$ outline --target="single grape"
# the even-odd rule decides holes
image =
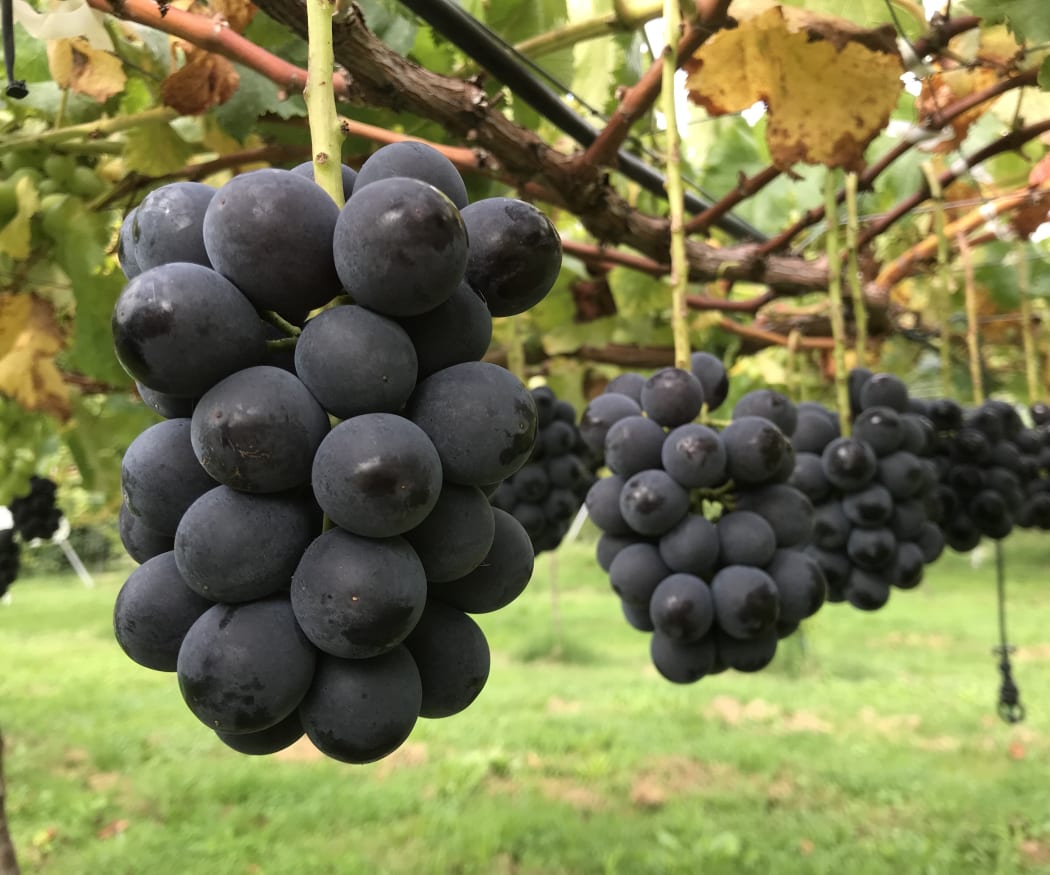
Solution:
[[[669,531],[685,516],[689,509],[689,493],[662,469],[648,469],[636,473],[626,480],[620,495],[620,511],[625,521],[631,529],[642,535],[659,536]]]
[[[655,630],[672,639],[683,641],[696,641],[706,635],[713,625],[714,617],[713,602],[709,585],[700,578],[690,574],[674,573],[665,578],[656,587],[650,601],[650,616]]]
[[[303,383],[287,371],[270,366],[258,366],[239,371],[220,382],[202,396],[193,412],[191,434],[193,450],[204,469],[219,482],[236,489],[252,492],[279,492],[308,483],[315,453],[329,429],[328,416]]]
[[[467,232],[463,219],[451,200],[435,187],[421,180],[404,177],[389,177],[359,188],[355,182],[355,193],[340,212],[334,230],[333,247],[339,280],[357,304],[391,317],[415,316],[436,308],[451,297],[463,279],[468,257]]]
[[[485,300],[493,316],[510,316],[529,310],[548,294],[560,272],[562,257],[561,241],[557,229],[547,216],[531,204],[512,198],[494,197],[477,201],[463,208],[462,217],[470,243],[466,274],[467,281]]]
[[[429,183],[448,197],[458,210],[462,210],[468,205],[468,195],[461,176],[451,161],[435,148],[424,143],[413,141],[402,141],[382,146],[366,159],[357,175],[353,188],[355,193],[376,181],[393,177],[408,177]]]
[[[402,642],[415,625],[423,611],[427,592],[425,573],[418,557],[405,540],[398,537],[381,539],[361,537],[333,527],[312,542],[302,555],[291,579],[291,604],[297,621],[308,639],[323,652],[343,658],[365,659],[390,650]]]
[[[363,536],[382,538],[405,533],[422,523],[437,504],[442,485],[442,465],[436,448],[424,431],[408,419],[389,413],[368,413],[345,420],[330,431],[320,443],[313,460],[312,484],[317,501],[331,520],[348,531]]]

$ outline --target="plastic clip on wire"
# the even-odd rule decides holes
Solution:
[[[2,24],[2,35],[6,74],[8,82],[6,89],[6,96],[15,99],[22,99],[28,95],[28,90],[24,81],[14,79],[14,63],[15,55],[14,32],[13,0],[0,0],[0,24]]]

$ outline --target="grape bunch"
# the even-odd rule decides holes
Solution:
[[[33,475],[30,480],[30,492],[13,500],[9,506],[13,521],[13,528],[25,542],[38,538],[47,540],[53,537],[59,526],[62,514],[55,502],[57,485],[51,480]]]
[[[708,353],[693,353],[689,369],[665,368],[648,377],[631,373],[618,376],[585,408],[580,427],[584,442],[602,458],[611,475],[598,479],[585,497],[589,516],[602,531],[596,556],[619,599],[627,621],[640,631],[651,632],[650,657],[657,670],[670,682],[689,683],[730,668],[747,672],[759,671],[772,661],[779,642],[819,609],[825,598],[825,580],[819,565],[803,551],[813,528],[813,508],[807,496],[787,483],[795,464],[790,439],[796,416],[794,404],[768,389],[742,396],[722,430],[694,421],[703,409],[715,411],[728,395],[728,379],[722,363]]]
[[[0,598],[6,593],[9,587],[17,578],[20,565],[20,542],[15,538],[13,528],[0,529]]]
[[[576,424],[576,411],[568,402],[557,398],[548,386],[538,386],[531,391],[538,415],[538,431],[534,449],[526,464],[497,488],[491,498],[492,505],[509,513],[521,524],[530,537],[536,554],[556,549],[562,541],[595,479],[597,461],[584,442]]]
[[[851,436],[842,436],[838,414],[815,402],[800,403],[797,429],[791,439],[797,456],[791,482],[814,502],[815,522],[808,554],[820,564],[828,584],[828,601],[847,602],[860,610],[875,611],[887,603],[893,588],[912,589],[921,583],[925,565],[934,561],[944,549],[944,537],[938,524],[943,516],[937,493],[938,470],[932,457],[935,440],[932,424],[922,413],[926,403],[910,398],[906,385],[894,375],[855,369],[849,374]]]
[[[928,402],[927,414],[936,429],[936,457],[940,478],[940,500],[944,507],[943,529],[947,545],[960,553],[976,548],[983,536],[1002,540],[1016,526],[1043,527],[1050,522],[1050,496],[1046,474],[1050,460],[1050,437],[1040,427],[1026,428],[1018,411],[1008,402],[989,399],[977,408],[965,408],[948,398]]]
[[[385,757],[403,743],[420,717],[447,717],[469,706],[488,679],[490,659],[486,638],[472,615],[500,609],[521,594],[531,575],[534,557],[529,537],[515,517],[488,504],[487,492],[520,469],[534,449],[538,412],[530,392],[510,372],[481,360],[491,338],[492,316],[518,313],[546,295],[560,269],[561,243],[550,220],[529,204],[504,197],[470,202],[458,172],[439,152],[415,143],[383,147],[343,184],[351,190],[342,210],[312,179],[312,168],[257,170],[235,177],[217,190],[195,183],[174,183],[153,191],[131,212],[120,233],[119,258],[129,279],[111,318],[116,351],[147,404],[165,418],[138,435],[123,458],[120,535],[129,554],[141,563],[118,594],[114,610],[116,639],[133,660],[152,669],[175,672],[185,704],[230,747],[249,755],[276,752],[304,735],[332,759],[359,764]],[[291,336],[273,338],[274,324]]]

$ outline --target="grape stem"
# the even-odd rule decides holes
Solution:
[[[1029,404],[1033,404],[1040,400],[1038,385],[1038,353],[1036,346],[1030,289],[1030,277],[1024,242],[1019,241],[1014,248],[1014,255],[1017,268],[1017,281],[1020,300],[1021,330],[1026,372],[1026,385]]]
[[[841,436],[850,437],[851,428],[847,370],[845,360],[845,346],[846,342],[841,283],[842,269],[839,241],[838,214],[836,199],[837,193],[834,171],[829,168],[825,175],[824,193],[827,220],[826,247],[828,270],[828,288],[833,339],[833,352],[837,405],[839,413]]]
[[[333,79],[335,69],[332,23],[336,5],[328,0],[306,0],[308,37],[308,59],[307,82],[303,92],[309,121],[315,180],[341,208],[344,203],[341,164],[341,130],[336,109]]]
[[[935,285],[937,300],[937,312],[941,338],[939,355],[941,392],[944,398],[952,398],[951,383],[951,343],[950,326],[951,298],[953,282],[949,262],[949,244],[943,200],[943,190],[940,183],[940,179],[930,162],[924,162],[922,169],[928,185],[934,210],[934,233],[936,237],[937,261],[937,281]],[[961,233],[956,239],[962,239]]]
[[[861,368],[866,367],[867,338],[867,309],[862,288],[858,260],[858,245],[859,223],[857,201],[857,173],[848,172],[845,182],[847,217],[846,229],[847,277],[850,288],[856,337],[856,365]]]
[[[664,114],[666,130],[666,183],[669,214],[670,254],[670,280],[672,299],[672,329],[676,367],[686,370],[690,368],[690,354],[686,295],[688,283],[688,265],[686,255],[684,223],[684,195],[681,173],[681,152],[676,109],[674,80],[677,69],[677,51],[681,14],[677,0],[664,0],[664,19],[666,30],[666,42],[663,52],[661,92],[661,108]]]
[[[259,311],[262,319],[280,330],[289,338],[296,338],[301,332],[301,328],[289,322],[273,310]]]
[[[272,340],[266,340],[266,348],[270,351],[288,349],[295,349],[298,339],[297,337],[289,337]]]
[[[971,248],[963,235],[959,235],[958,244],[964,271],[964,283],[965,305],[967,320],[967,330],[966,334],[970,372],[972,385],[972,396],[974,405],[979,407],[984,401],[984,394],[979,334],[979,320],[976,282]]]

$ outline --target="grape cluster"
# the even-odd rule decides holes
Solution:
[[[940,477],[939,494],[944,510],[942,526],[948,546],[959,552],[969,551],[978,545],[983,536],[1002,540],[1016,526],[1046,528],[1050,523],[1050,481],[1046,478],[1050,465],[1050,435],[1042,424],[1027,429],[1017,410],[1008,402],[989,399],[976,408],[965,408],[951,400],[939,399],[927,403],[927,414],[936,429],[935,457]]]
[[[538,386],[531,391],[538,413],[538,429],[535,447],[527,463],[497,488],[491,498],[492,505],[509,513],[522,525],[530,537],[536,554],[556,549],[562,541],[596,477],[597,460],[583,441],[576,423],[576,411],[568,402],[557,398],[548,386]]]
[[[343,175],[351,194],[342,210],[311,178],[312,169],[249,171],[215,190],[195,183],[174,183],[153,191],[132,211],[121,230],[119,256],[129,280],[111,319],[118,358],[138,384],[144,401],[165,418],[136,437],[123,458],[120,533],[127,551],[141,564],[122,587],[113,610],[116,639],[133,660],[152,669],[175,672],[188,708],[229,746],[247,754],[271,754],[305,735],[323,754],[348,763],[368,763],[391,753],[407,738],[419,717],[446,717],[467,707],[480,692],[489,674],[489,645],[472,615],[500,609],[521,594],[531,575],[534,557],[528,536],[516,518],[490,506],[486,490],[514,474],[532,454],[538,414],[530,392],[510,372],[481,360],[491,338],[492,316],[520,312],[546,295],[560,269],[560,241],[551,222],[531,205],[503,197],[468,203],[463,180],[443,155],[418,143],[378,149],[355,177]],[[264,316],[296,339],[274,339]]]
[[[720,361],[708,353],[693,353],[689,369],[665,368],[648,377],[631,373],[618,376],[588,406],[581,419],[581,433],[588,446],[602,457],[611,474],[594,483],[585,500],[590,517],[602,531],[596,555],[620,601],[628,623],[651,634],[649,655],[658,671],[671,682],[690,683],[730,668],[748,672],[760,670],[773,660],[779,640],[795,632],[800,622],[817,611],[825,599],[825,581],[819,565],[801,549],[809,541],[814,513],[809,498],[787,483],[795,463],[789,436],[794,429],[795,407],[783,396],[766,389],[746,394],[735,406],[731,421],[720,430],[694,421],[703,410],[717,410],[728,394],[728,377]]]
[[[24,541],[30,541],[37,538],[50,539],[58,529],[62,514],[55,501],[57,487],[54,482],[46,478],[31,476],[28,493],[13,500],[9,506],[13,521],[14,529]]]
[[[20,565],[20,542],[15,538],[13,528],[0,529],[0,596],[4,595],[10,586],[17,578]]]
[[[842,437],[838,414],[817,403],[800,403],[798,425],[792,439],[797,461],[791,482],[808,496],[815,504],[815,524],[808,552],[823,569],[828,585],[828,601],[847,602],[861,610],[875,610],[886,605],[893,587],[910,590],[921,583],[925,565],[934,561],[944,549],[944,537],[939,526],[943,511],[937,499],[938,470],[931,456],[936,438],[931,423],[922,413],[926,403],[910,398],[906,385],[894,375],[855,369],[849,374],[851,435]]]

